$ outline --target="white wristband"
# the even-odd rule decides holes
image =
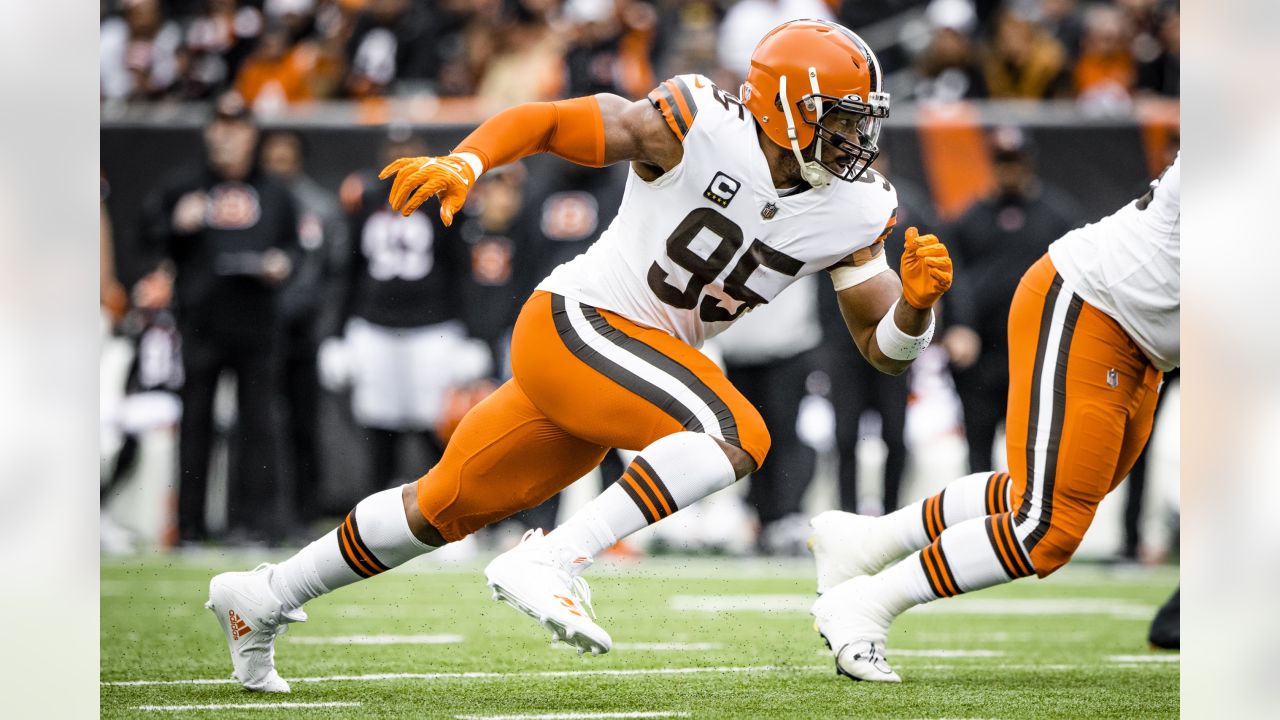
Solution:
[[[929,326],[923,334],[917,337],[906,334],[896,324],[894,317],[898,301],[895,301],[878,324],[876,330],[876,341],[882,353],[889,358],[902,361],[909,361],[917,358],[931,342],[935,327],[935,319],[931,310]]]
[[[454,153],[454,157],[461,159],[469,165],[473,171],[475,178],[479,179],[485,169],[479,157],[472,153],[468,152],[463,152],[459,153]]]

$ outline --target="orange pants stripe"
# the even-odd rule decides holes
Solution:
[[[1116,321],[1074,294],[1046,254],[1023,276],[1011,306],[1009,322],[1010,374],[1006,444],[1012,482],[1010,508],[1015,514],[1015,532],[1036,573],[1043,578],[1066,563],[1080,543],[1102,499],[1127,475],[1150,436],[1161,375]]]
[[[664,331],[640,326],[616,314],[592,308],[550,293],[536,292],[522,309],[512,336],[512,379],[466,414],[450,441],[440,462],[418,481],[418,505],[425,518],[449,541],[456,541],[482,527],[539,504],[596,467],[610,448],[640,450],[664,436],[683,431],[705,432],[747,452],[760,465],[771,443],[762,417],[709,358]],[[659,480],[642,464],[645,473],[629,472],[636,485],[629,489],[651,499],[655,520],[677,510]]]

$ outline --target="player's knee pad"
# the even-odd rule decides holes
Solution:
[[[442,461],[417,480],[417,504],[422,516],[440,535],[448,543],[456,542],[490,524],[501,520],[520,509],[522,499],[498,493],[480,497],[464,489],[460,469]]]
[[[1045,578],[1067,564],[1073,555],[1080,542],[1080,538],[1050,538],[1046,536],[1030,552],[1033,567],[1038,578]]]
[[[738,432],[737,442],[725,440],[747,453],[753,460],[757,469],[762,465],[771,447],[771,436],[762,416],[752,408],[752,412],[743,414],[746,416],[735,418]]]

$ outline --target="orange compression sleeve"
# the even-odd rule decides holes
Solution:
[[[554,102],[527,103],[503,111],[483,123],[454,149],[453,153],[470,152],[480,158],[485,170],[510,163],[535,153],[549,152],[581,165],[601,168],[604,164],[604,128],[599,102],[593,97],[589,96]]]

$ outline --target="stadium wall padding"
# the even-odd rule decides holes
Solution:
[[[1101,217],[1143,192],[1149,177],[1149,158],[1153,150],[1144,145],[1144,126],[1134,120],[1073,124],[1037,123],[1024,129],[1033,144],[1036,167],[1045,181],[1075,199],[1091,221]],[[108,203],[116,236],[119,271],[126,283],[136,278],[140,271],[136,249],[140,207],[147,192],[166,175],[198,161],[203,152],[200,127],[194,125],[168,126],[153,124],[105,124],[101,130],[101,168],[110,188]],[[308,152],[307,173],[335,192],[345,175],[358,170],[376,169],[387,130],[378,126],[270,125],[263,129],[290,129],[302,135]],[[890,179],[904,178],[921,188],[931,188],[925,162],[939,162],[937,144],[925,153],[921,125],[899,122],[886,128],[881,143],[888,155]],[[434,153],[445,153],[467,133],[467,126],[433,126],[414,129]]]

